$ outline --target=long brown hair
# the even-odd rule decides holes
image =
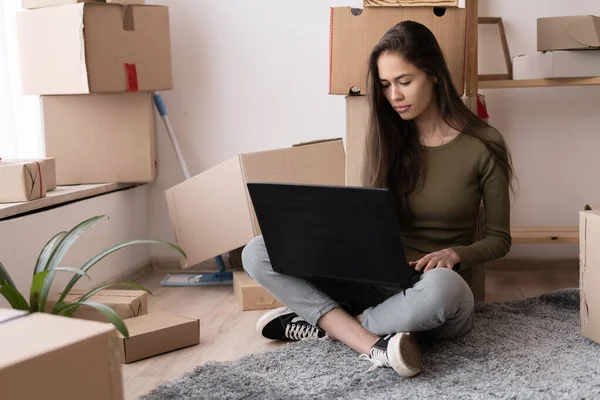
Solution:
[[[478,117],[464,104],[454,86],[442,51],[433,33],[422,24],[412,21],[403,21],[388,30],[372,51],[369,60],[370,118],[366,141],[365,164],[363,170],[363,185],[372,187],[389,188],[396,198],[401,220],[405,222],[410,221],[410,212],[408,204],[408,197],[423,181],[426,171],[424,156],[424,148],[420,141],[416,123],[403,120],[389,103],[385,96],[380,82],[377,62],[381,54],[387,51],[394,51],[436,80],[434,97],[443,119],[449,126],[458,131],[481,140],[508,176],[512,191],[514,174],[510,153],[504,141],[491,140],[482,135],[482,128],[491,128],[489,124]]]

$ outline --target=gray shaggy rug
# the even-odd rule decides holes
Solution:
[[[400,377],[391,369],[379,368],[371,372],[365,372],[372,364],[358,359],[356,353],[337,342],[325,339],[287,344],[272,352],[250,355],[233,362],[209,363],[201,366],[179,379],[159,386],[141,399],[146,400],[193,399],[476,399],[600,399],[600,345],[580,336],[579,303],[578,289],[564,289],[534,298],[512,302],[476,304],[474,329],[462,338],[441,342],[421,343],[424,366],[423,372],[416,377],[408,379]]]

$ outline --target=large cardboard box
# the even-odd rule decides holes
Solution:
[[[570,16],[539,18],[537,20],[537,51],[570,50],[600,48],[600,17],[591,15],[581,15],[577,16]]]
[[[591,50],[589,51],[560,51],[542,52],[533,54],[521,55],[513,58],[513,79],[519,79],[565,78],[578,77],[593,77],[600,76],[600,50]]]
[[[297,145],[289,148],[238,155],[167,190],[166,195],[170,219],[177,244],[187,252],[189,267],[237,248],[244,246],[254,237],[260,235],[260,228],[253,209],[246,185],[247,182],[274,182],[306,184],[344,185],[344,163],[345,157],[342,139],[329,140]]]
[[[111,308],[123,319],[127,319],[147,314],[148,312],[148,295],[145,291],[139,290],[103,290],[90,298],[89,301],[105,304]],[[103,322],[108,322],[106,318],[99,312],[91,307],[81,306],[77,310],[72,317]],[[72,289],[63,301],[67,302],[72,302],[81,298],[89,290]],[[58,300],[60,293],[50,297],[45,305],[50,312]]]
[[[118,334],[113,325],[57,316],[44,313],[26,314],[15,310],[0,309],[0,386],[2,399],[93,400],[120,400],[124,399],[121,367],[118,358]]]
[[[150,357],[186,347],[197,345],[200,340],[200,322],[198,319],[185,317],[164,312],[155,312],[123,321],[125,322],[130,336],[128,340],[119,334],[121,340],[119,345],[120,357],[121,362],[126,364]]]
[[[464,90],[466,23],[466,8],[446,8],[443,16],[437,16],[433,7],[368,7],[363,10],[346,7],[331,8],[330,41],[330,61],[329,94],[368,94],[367,81],[368,59],[372,50],[386,32],[396,24],[405,20],[413,20],[423,24],[431,30],[436,37],[443,51],[455,86],[460,95]]]
[[[233,287],[235,295],[242,311],[271,309],[284,306],[279,301],[257,282],[252,279],[245,271],[233,271]]]
[[[107,3],[127,5],[139,5],[144,4],[144,0],[21,0],[21,7],[25,9],[32,9],[63,5],[69,4],[86,3]]]
[[[45,197],[46,195],[46,186],[43,182],[43,161],[4,161],[0,160],[0,203],[19,202],[29,201]]]
[[[581,331],[582,335],[600,344],[600,235],[600,210],[580,211],[580,305]]]
[[[168,8],[164,6],[137,5],[124,7],[118,4],[82,3],[17,12],[18,45],[23,93],[44,95],[163,90],[173,89]]]
[[[157,161],[154,110],[152,94],[147,92],[130,93],[53,96],[41,96],[42,117],[46,156],[56,158],[56,181],[60,185],[106,183],[112,182],[139,183],[154,181],[157,175]]]

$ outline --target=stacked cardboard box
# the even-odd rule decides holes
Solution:
[[[145,291],[137,290],[103,290],[89,298],[89,301],[100,303],[112,308],[123,320],[129,332],[129,340],[119,333],[116,346],[118,350],[118,358],[121,363],[129,363],[198,344],[200,340],[200,321],[196,318],[191,318],[165,312],[148,312],[148,295]],[[73,314],[73,318],[108,323],[107,318],[94,309],[83,305]],[[88,291],[73,288],[63,300],[68,303],[76,301]],[[50,312],[58,300],[60,293],[48,298],[47,311]]]
[[[139,0],[22,0],[22,7],[29,9],[17,13],[18,43],[23,93],[30,95],[41,95],[42,121],[46,156],[56,159],[56,181],[58,185],[103,183],[108,182],[152,182],[157,174],[154,116],[152,91],[172,89],[169,13],[166,6],[145,5]]]
[[[578,16],[570,16],[539,18],[537,22],[537,52],[532,54],[524,54],[513,58],[513,73],[514,79],[572,78],[585,77],[595,77],[600,76],[600,17],[591,15],[582,15]]]

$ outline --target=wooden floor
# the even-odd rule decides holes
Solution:
[[[166,311],[200,319],[201,329],[201,337],[199,345],[122,366],[123,370],[126,400],[132,400],[147,392],[162,382],[174,379],[197,366],[211,360],[218,361],[233,360],[247,354],[275,349],[279,344],[260,339],[255,332],[255,323],[264,311],[240,311],[231,287],[166,288],[158,285],[164,274],[156,274],[140,282],[153,291],[154,296],[150,298],[149,311]],[[571,269],[562,271],[553,270],[509,271],[488,271],[486,279],[486,300],[496,302],[536,296],[559,288],[578,287],[578,272]]]

